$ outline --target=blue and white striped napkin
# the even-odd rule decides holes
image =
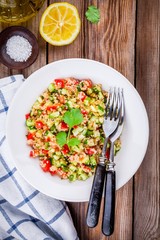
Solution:
[[[79,240],[71,218],[69,211],[65,202],[60,201],[47,196],[41,193],[28,184],[21,176],[14,165],[7,144],[5,133],[5,126],[7,111],[10,103],[16,91],[24,81],[23,75],[17,75],[9,77],[0,80],[0,239],[7,240],[15,239],[22,240],[49,240],[53,239],[60,240]]]

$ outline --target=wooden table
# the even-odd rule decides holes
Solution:
[[[143,162],[135,175],[127,184],[117,191],[116,196],[116,201],[115,232],[111,237],[107,238],[101,232],[101,220],[96,228],[90,229],[86,226],[85,219],[87,203],[68,203],[73,219],[77,231],[81,240],[102,240],[106,239],[119,240],[153,240],[160,239],[160,185],[159,132],[159,101],[160,87],[159,89],[160,63],[160,0],[154,0],[90,0],[86,1],[68,0],[78,8],[82,22],[81,31],[75,42],[70,45],[62,47],[54,47],[46,43],[41,37],[38,31],[39,22],[42,13],[47,6],[47,2],[53,3],[54,1],[50,1],[46,1],[38,15],[23,25],[30,29],[35,34],[38,39],[40,51],[37,61],[30,67],[22,71],[10,70],[1,64],[0,67],[0,77],[8,76],[12,74],[21,73],[26,77],[36,70],[48,63],[57,60],[66,58],[79,57],[87,58],[97,60],[109,65],[117,70],[127,77],[131,83],[135,86],[143,100],[148,113],[150,128],[150,135],[148,148]],[[101,19],[98,24],[92,24],[87,21],[85,17],[85,12],[87,8],[92,3],[100,9]],[[1,24],[1,29],[7,28],[7,24]]]

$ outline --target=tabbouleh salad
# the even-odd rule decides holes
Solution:
[[[26,114],[26,122],[27,132],[26,136],[27,140],[27,144],[31,146],[30,157],[39,158],[40,166],[44,172],[49,172],[53,175],[57,174],[63,179],[69,179],[70,181],[81,180],[85,180],[94,174],[98,159],[101,153],[104,140],[104,135],[102,127],[105,109],[105,104],[107,96],[107,92],[103,91],[101,85],[97,84],[93,85],[90,79],[79,80],[74,78],[65,78],[61,79],[55,79],[48,87],[38,98],[32,106],[30,113]],[[118,139],[115,145],[115,153],[120,150],[121,145]]]

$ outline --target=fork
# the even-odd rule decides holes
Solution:
[[[94,227],[97,225],[99,216],[101,200],[102,198],[103,188],[106,169],[106,151],[108,140],[111,134],[114,132],[118,125],[119,121],[120,107],[119,102],[120,104],[119,98],[120,96],[118,91],[116,88],[112,88],[109,92],[109,96],[107,100],[103,126],[103,130],[105,134],[105,139],[102,151],[102,153],[99,159],[99,163],[97,165],[95,173],[93,182],[89,201],[88,206],[86,220],[88,226],[90,227]]]
[[[124,103],[123,90],[119,90],[120,98],[120,102],[119,104],[121,107],[120,117],[118,125],[115,131],[111,134],[110,139],[110,149],[109,160],[107,164],[106,176],[105,185],[104,204],[103,214],[102,223],[102,231],[104,235],[109,236],[113,233],[114,229],[114,225],[115,205],[115,197],[116,183],[115,185],[116,179],[116,173],[114,169],[115,164],[114,161],[114,146],[115,142],[120,136],[122,132],[124,123],[124,114],[125,116]]]

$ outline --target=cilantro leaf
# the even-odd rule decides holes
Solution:
[[[83,120],[83,116],[80,110],[81,109],[72,109],[69,111],[65,112],[63,119],[66,124],[68,124],[68,125],[70,129],[74,126],[79,125]]]
[[[100,19],[100,10],[96,7],[92,5],[90,6],[89,6],[85,14],[86,17],[88,21],[92,22],[93,23],[98,23]]]
[[[68,146],[75,146],[80,144],[80,140],[76,138],[71,138],[68,142]]]
[[[67,141],[67,136],[66,132],[60,132],[56,135],[56,139],[59,146],[61,147],[65,145]]]

